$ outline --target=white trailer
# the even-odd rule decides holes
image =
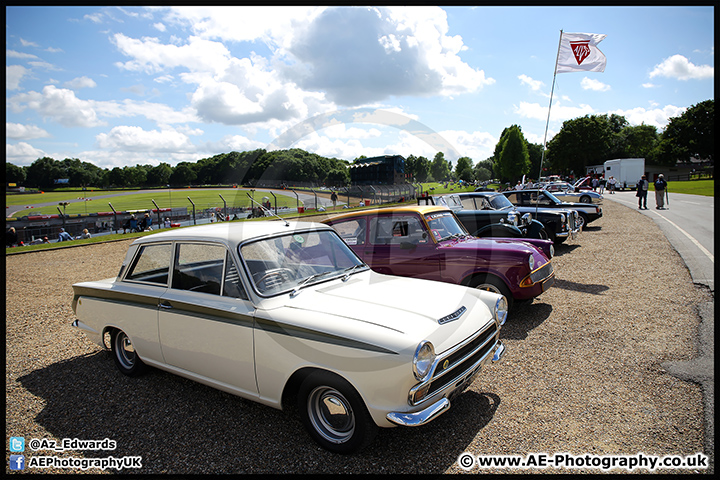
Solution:
[[[633,190],[636,189],[638,181],[645,172],[645,158],[624,158],[622,159],[615,159],[604,162],[604,176],[606,180],[612,175],[616,180],[616,188],[622,190],[629,188]]]

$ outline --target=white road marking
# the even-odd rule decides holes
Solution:
[[[652,211],[648,210],[648,213],[653,213],[657,215],[662,218],[673,226],[684,235],[704,253],[710,260],[714,265],[714,257],[712,253],[711,253],[705,248],[693,237],[688,233],[676,224],[657,212]]]

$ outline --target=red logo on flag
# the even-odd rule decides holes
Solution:
[[[588,57],[590,53],[589,40],[581,41],[570,42],[571,49],[577,61],[578,65],[582,64],[583,60]]]

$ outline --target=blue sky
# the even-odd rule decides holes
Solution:
[[[608,59],[605,71],[557,74],[547,140],[560,130],[563,121],[591,114],[621,114],[633,125],[649,124],[661,131],[669,121],[694,104],[714,98],[714,7],[401,7],[397,8],[257,7],[12,7],[6,7],[6,162],[27,166],[39,157],[76,158],[104,167],[192,161],[231,151],[296,147],[325,156],[351,160],[361,155],[423,155],[430,159],[441,150],[450,161],[464,155],[477,162],[490,157],[504,128],[517,123],[530,142],[543,144],[560,31],[608,35],[598,46]]]

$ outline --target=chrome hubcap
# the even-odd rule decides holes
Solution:
[[[129,369],[133,367],[136,358],[134,348],[131,343],[127,335],[122,332],[118,334],[116,341],[116,349],[118,358],[125,367]]]
[[[327,440],[334,443],[342,443],[348,440],[352,436],[355,426],[355,421],[353,412],[349,402],[341,393],[334,389],[322,386],[314,389],[309,396],[307,406],[310,419],[316,431]]]

